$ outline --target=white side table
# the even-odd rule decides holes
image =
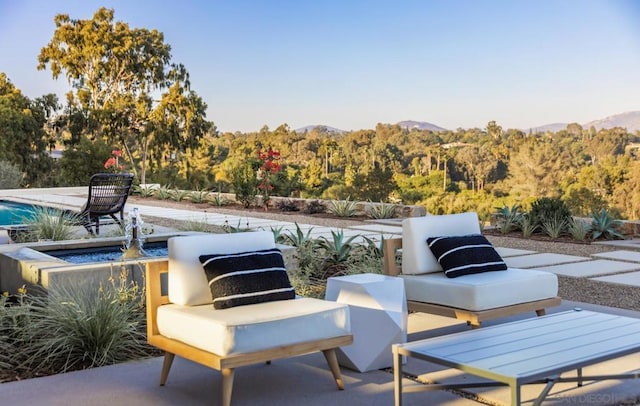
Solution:
[[[408,314],[404,286],[404,281],[400,278],[377,274],[369,273],[328,278],[325,299],[349,304],[351,325],[354,338],[353,344],[337,349],[338,362],[343,366],[362,372],[391,367],[393,363],[391,344],[406,343]]]

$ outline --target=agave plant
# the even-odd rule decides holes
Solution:
[[[155,188],[147,186],[138,186],[134,187],[134,193],[138,194],[141,197],[146,198],[154,196],[154,194]]]
[[[274,241],[279,244],[285,244],[286,238],[282,231],[283,231],[283,226],[278,226],[280,227],[270,227],[270,231],[271,231],[274,237]]]
[[[184,200],[189,196],[189,192],[185,190],[176,188],[170,190],[170,193],[171,199],[177,202],[180,202]]]
[[[354,247],[353,241],[359,236],[355,235],[345,239],[343,230],[339,230],[337,231],[331,231],[332,238],[320,237],[317,242],[318,247],[324,250],[325,254],[325,265],[326,263],[323,279],[339,274],[344,270],[346,261],[347,261]]]
[[[397,205],[390,203],[385,203],[381,201],[379,204],[373,204],[367,212],[368,216],[373,219],[390,219],[396,217],[396,211]]]
[[[496,215],[497,219],[497,228],[501,233],[506,234],[516,229],[521,222],[522,214],[519,210],[520,210],[520,206],[515,204],[510,207],[505,205],[501,209],[499,207]]]
[[[555,215],[555,216],[548,218],[542,222],[541,228],[547,235],[553,239],[557,238],[566,230],[567,226],[567,221],[562,217]]]
[[[295,223],[296,228],[295,233],[291,231],[284,235],[284,244],[291,245],[295,247],[299,247],[304,246],[314,241],[311,237],[311,233],[314,227],[310,227],[306,232],[303,232],[298,223]]]
[[[165,186],[161,186],[161,187],[155,189],[154,192],[154,197],[155,197],[161,200],[167,200],[172,199],[173,195],[172,190]]]
[[[357,211],[356,206],[356,202],[352,201],[348,198],[345,200],[332,200],[329,205],[327,209],[328,212],[335,215],[339,217],[354,217]]]
[[[209,192],[204,190],[197,190],[189,192],[187,196],[190,201],[194,203],[202,203],[206,202],[208,198]]]
[[[615,238],[624,239],[624,235],[618,231],[618,229],[622,223],[618,220],[614,219],[607,211],[604,207],[600,212],[593,212],[591,216],[592,220],[591,228],[593,240],[603,237],[607,239],[613,239]]]
[[[537,223],[528,213],[525,213],[520,216],[519,223],[520,228],[524,237],[530,237],[539,227]]]

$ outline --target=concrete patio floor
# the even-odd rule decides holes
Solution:
[[[219,372],[176,357],[166,387],[158,386],[162,361],[161,357],[51,376],[0,384],[0,398],[3,404],[44,406],[83,405],[109,406],[118,405],[220,405],[221,376]],[[261,364],[239,368],[235,376],[233,398],[233,405],[318,405],[392,405],[394,401],[393,376],[391,368],[361,373],[342,367],[345,391],[337,391],[322,355],[318,353],[291,359],[277,360],[270,365]],[[636,380],[613,380],[587,384],[581,388],[567,382],[556,385],[543,405],[581,404],[598,405],[640,405],[640,383]],[[464,391],[434,391],[404,395],[404,405],[449,405],[453,406],[509,404],[509,388],[482,388]],[[470,329],[464,324],[448,318],[416,313],[409,317],[409,341],[449,334]],[[469,375],[410,358],[402,369],[420,380],[450,382],[477,379]],[[586,368],[584,374],[640,373],[640,353]],[[549,309],[549,313],[571,310],[576,307],[639,318],[640,313],[573,302],[564,302],[560,307]],[[522,389],[523,405],[530,405],[542,389],[542,385],[528,385]],[[487,326],[535,316],[527,314],[486,322]],[[414,384],[414,380],[405,379],[405,384]]]
[[[218,372],[179,358],[175,361],[166,386],[160,387],[158,383],[162,358],[154,358],[82,371],[0,384],[0,399],[3,404],[28,405],[219,405],[221,380]],[[394,400],[392,370],[388,369],[361,373],[342,368],[345,390],[337,391],[322,354],[312,354],[301,357],[275,361],[270,365],[257,365],[240,368],[235,375],[233,405],[392,405]],[[506,261],[519,261],[519,266],[555,270],[560,274],[572,273],[574,277],[619,278],[611,282],[640,286],[640,272],[626,271],[640,269],[640,258],[635,250],[639,246],[626,243],[617,254],[609,256],[565,258],[561,256],[531,251],[502,249]],[[618,380],[587,384],[578,388],[571,384],[558,384],[551,392],[544,404],[640,405],[640,380]],[[404,395],[404,405],[486,405],[509,404],[509,388],[481,388],[467,391],[436,391]],[[142,216],[164,217],[224,224],[248,221],[263,228],[296,226],[290,223],[215,214],[212,207],[207,213],[136,205]],[[409,318],[409,341],[448,334],[469,329],[466,325],[455,320],[426,314],[411,314]],[[14,192],[0,190],[0,197],[17,197],[37,202],[58,204],[68,208],[80,207],[84,201],[80,196],[87,188],[65,188]],[[406,379],[407,384],[416,380],[461,381],[475,378],[410,358],[404,368],[414,379]],[[622,358],[593,366],[584,373],[605,374],[634,371],[640,374],[640,354],[633,354]],[[552,313],[580,308],[640,318],[640,312],[565,301],[561,306],[547,310]],[[400,228],[372,226],[344,231],[350,235],[357,232],[378,239],[381,232],[386,236],[397,236]],[[601,276],[607,272],[594,272],[594,269],[608,269],[607,264],[600,261],[622,262],[629,266],[614,275]],[[523,404],[529,405],[542,388],[541,384],[523,387]],[[487,322],[487,326],[536,316],[531,313]],[[314,226],[313,231],[319,235],[330,233],[331,228]]]

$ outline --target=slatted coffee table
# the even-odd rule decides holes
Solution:
[[[536,383],[546,384],[535,403],[540,404],[557,382],[576,382],[580,387],[584,381],[615,379],[640,379],[639,373],[614,375],[582,376],[582,368],[594,364],[640,351],[640,319],[575,309],[576,310],[539,317],[403,344],[393,344],[395,401],[396,406],[402,405],[403,393],[443,389],[456,389],[476,387],[510,386],[512,405],[521,405],[521,385]],[[402,385],[402,356],[412,357],[452,368],[493,381],[469,383]],[[577,370],[576,377],[559,377],[562,372]]]

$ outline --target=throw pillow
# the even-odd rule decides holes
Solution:
[[[203,266],[212,295],[214,308],[223,309],[244,305],[280,300],[295,299],[295,292],[289,281],[281,251],[277,249],[267,249],[258,251],[229,254],[200,255],[199,259]]]
[[[442,267],[446,276],[452,278],[465,275],[493,271],[507,270],[507,265],[497,252],[489,241],[481,233],[463,236],[433,237],[427,239],[427,245]]]

